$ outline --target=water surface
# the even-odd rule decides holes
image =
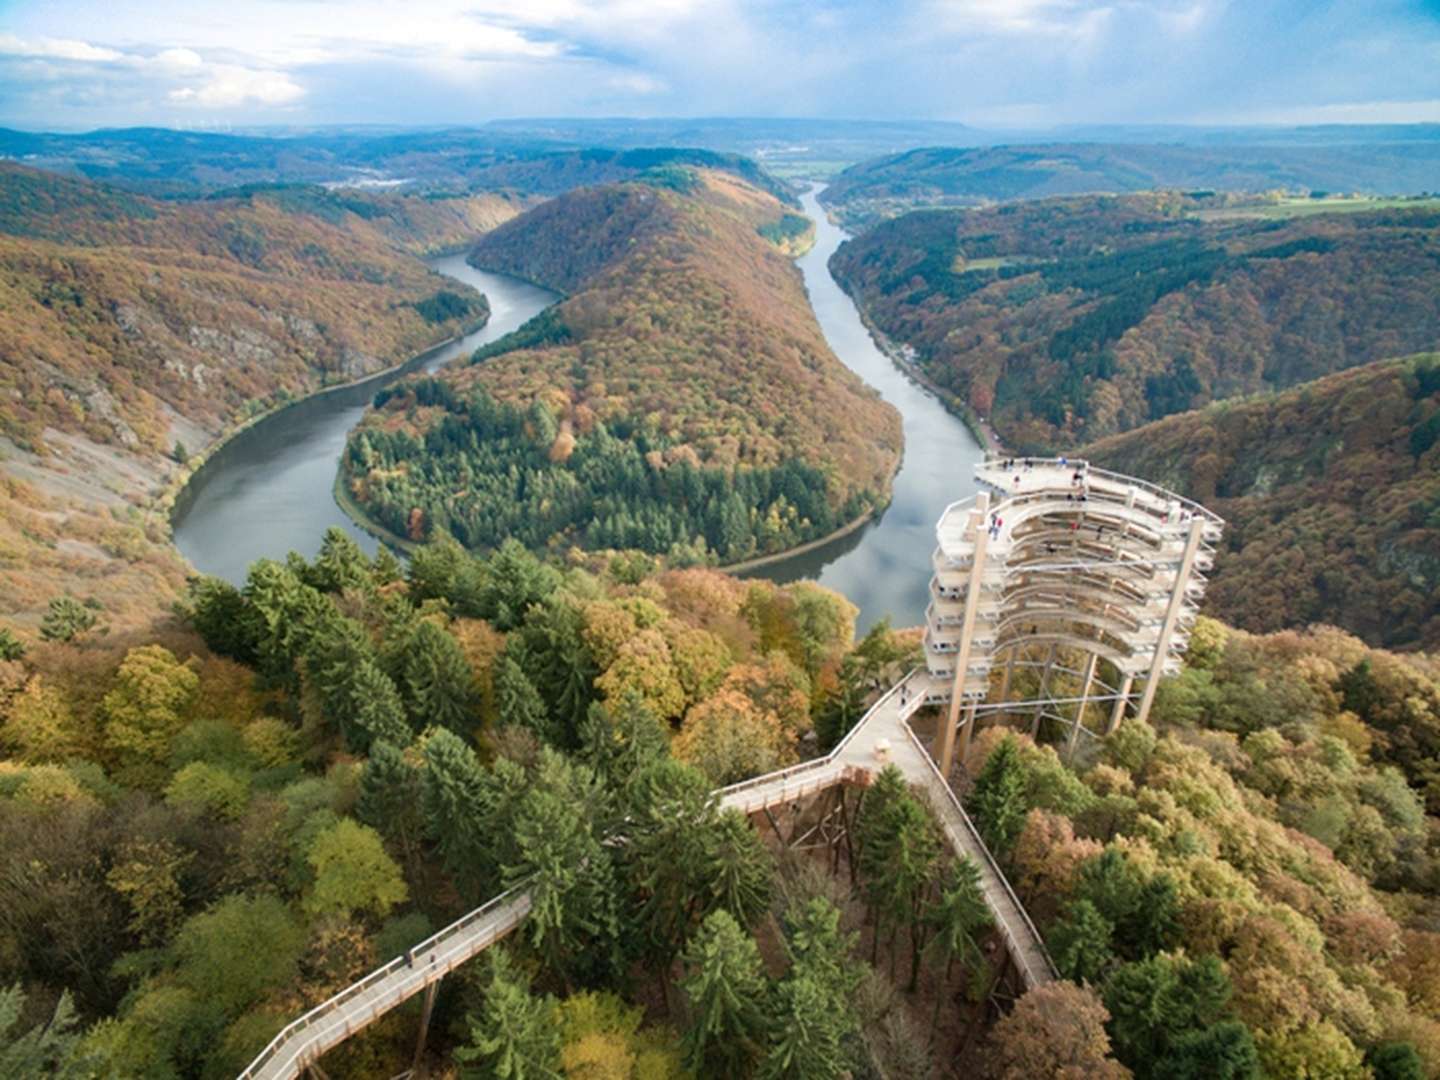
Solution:
[[[904,428],[904,459],[894,482],[893,501],[880,516],[856,532],[814,550],[758,569],[748,574],[782,582],[809,578],[844,594],[859,607],[859,632],[888,614],[896,626],[917,625],[923,621],[937,521],[946,504],[977,493],[972,469],[984,454],[965,424],[947,412],[932,393],[910,379],[875,345],[854,304],[829,274],[828,261],[846,234],[828,220],[813,191],[804,197],[805,212],[817,223],[816,244],[799,262],[818,322],[835,354],[901,412]]]
[[[223,446],[187,486],[172,524],[175,541],[180,550],[199,571],[242,584],[250,563],[262,557],[281,559],[292,549],[312,559],[328,527],[343,527],[372,555],[379,543],[353,523],[334,500],[333,486],[347,434],[359,421],[377,389],[400,374],[394,373],[302,401],[254,425]],[[432,259],[431,268],[480,290],[490,300],[491,316],[483,328],[436,349],[407,366],[408,370],[432,370],[511,331],[557,299],[554,293],[516,279],[475,269],[459,254]]]

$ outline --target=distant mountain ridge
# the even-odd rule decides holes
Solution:
[[[968,207],[1015,200],[1100,193],[1124,193],[1163,189],[1211,189],[1254,193],[1273,189],[1405,194],[1440,191],[1440,128],[1413,128],[1410,137],[1346,143],[1268,144],[1250,141],[1200,144],[1088,143],[1047,143],[978,147],[926,147],[852,165],[832,180],[822,199],[851,227],[860,227],[917,207]]]

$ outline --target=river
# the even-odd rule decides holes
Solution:
[[[798,262],[819,323],[834,352],[902,413],[904,428],[904,461],[895,479],[892,504],[858,531],[817,549],[753,570],[749,575],[784,582],[808,578],[841,592],[859,607],[860,632],[887,614],[897,626],[918,625],[926,608],[935,523],[947,503],[974,493],[973,466],[983,453],[972,435],[931,393],[909,379],[876,347],[853,304],[830,276],[827,263],[845,234],[827,220],[812,191],[804,197],[805,211],[816,221],[816,243]],[[220,449],[186,488],[174,520],[175,544],[198,570],[240,584],[250,563],[260,557],[282,558],[292,549],[312,558],[329,526],[343,527],[373,553],[378,543],[354,524],[333,500],[333,485],[344,442],[376,390],[394,374],[303,401],[249,428]],[[552,293],[512,278],[479,271],[457,254],[432,260],[431,267],[480,290],[488,297],[492,313],[486,327],[437,350],[409,367],[431,370],[511,331],[555,299]]]
[[[349,532],[372,555],[379,542],[355,525],[334,500],[333,490],[338,462],[350,430],[356,425],[378,388],[404,372],[394,372],[301,401],[241,432],[212,456],[183,492],[173,522],[174,543],[199,571],[241,584],[252,561],[264,557],[283,559],[291,549],[313,558],[327,529],[335,525]],[[553,293],[517,279],[478,270],[466,264],[463,253],[431,259],[431,268],[485,293],[492,311],[485,327],[429,352],[406,366],[405,371],[433,370],[517,328],[556,299]]]
[[[844,232],[828,220],[813,190],[803,198],[805,211],[816,223],[816,241],[812,250],[798,261],[816,316],[834,353],[901,412],[904,429],[904,459],[894,482],[892,502],[881,515],[859,530],[822,547],[754,570],[751,574],[780,582],[810,578],[847,596],[859,608],[858,629],[862,633],[876,620],[888,614],[896,627],[921,624],[927,602],[936,522],[947,504],[977,492],[972,469],[984,453],[969,429],[943,407],[935,395],[906,376],[875,344],[853,303],[831,276],[827,262],[845,238]]]

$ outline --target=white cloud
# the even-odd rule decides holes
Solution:
[[[257,70],[231,65],[213,65],[208,70],[206,80],[199,86],[187,86],[171,90],[168,97],[171,102],[197,105],[210,108],[231,108],[244,105],[282,106],[292,104],[304,96],[305,89],[283,72]]]
[[[1282,126],[1328,124],[1405,124],[1440,123],[1440,99],[1401,101],[1376,101],[1304,105],[1203,115],[1195,118],[1194,122],[1233,125],[1278,125]]]
[[[0,34],[0,54],[41,59],[87,62],[109,62],[121,59],[123,54],[113,49],[95,46],[83,41],[60,38],[23,39],[12,34]]]

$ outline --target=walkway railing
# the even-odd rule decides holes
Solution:
[[[285,1027],[240,1075],[238,1080],[263,1080],[294,1076],[325,1052],[513,930],[528,914],[532,903],[528,894],[519,886],[496,897],[457,920],[409,951],[414,963],[402,955],[348,987]]]

